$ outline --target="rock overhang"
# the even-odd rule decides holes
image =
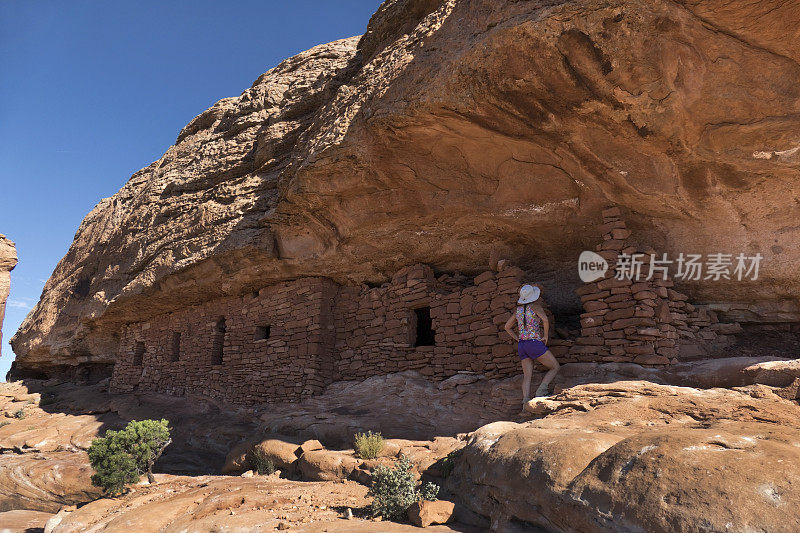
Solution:
[[[494,248],[532,272],[556,292],[569,293],[578,285],[574,260],[597,239],[592,222],[608,202],[626,207],[629,225],[651,245],[669,252],[761,252],[766,256],[761,280],[753,283],[687,284],[685,293],[739,319],[758,321],[796,321],[800,315],[797,302],[795,189],[798,168],[790,132],[795,129],[798,92],[788,81],[799,77],[796,55],[772,35],[768,22],[780,14],[764,7],[755,26],[740,23],[752,14],[722,4],[643,1],[602,4],[593,1],[502,5],[491,2],[388,2],[373,16],[367,36],[323,45],[281,63],[239,97],[225,99],[191,122],[161,160],[137,173],[115,197],[102,201],[84,221],[68,254],[53,274],[42,300],[14,340],[18,357],[32,366],[74,362],[78,353],[113,361],[113,328],[146,315],[196,304],[208,298],[243,293],[274,282],[323,273],[341,282],[384,281],[401,266],[423,261],[442,271],[479,272]],[[413,17],[390,24],[406,6]],[[555,304],[574,309],[574,298]]]

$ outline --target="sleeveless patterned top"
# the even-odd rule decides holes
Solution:
[[[541,319],[538,315],[533,312],[533,306],[529,305],[519,305],[516,310],[516,317],[518,325],[520,340],[542,340],[544,336]]]

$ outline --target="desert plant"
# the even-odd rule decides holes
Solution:
[[[255,447],[250,454],[249,461],[254,470],[260,475],[271,475],[276,471],[276,467],[265,451],[258,447]]]
[[[383,448],[385,440],[380,433],[373,433],[371,430],[366,433],[356,433],[354,437],[355,443],[355,450],[360,457],[364,459],[372,459],[376,458]]]
[[[417,500],[437,501],[437,499],[440,488],[437,484],[431,482],[427,482],[422,485],[417,493]]]
[[[155,482],[152,472],[152,466],[171,442],[170,434],[167,420],[158,420],[131,421],[122,431],[106,431],[105,436],[94,440],[88,451],[90,462],[96,473],[92,477],[92,484],[101,487],[108,493],[114,495],[123,492],[126,484],[136,483],[141,475],[146,474],[151,483]]]
[[[14,413],[14,417],[17,419],[24,419],[27,415],[24,409],[25,408],[21,408]]]
[[[0,421],[0,428],[1,428],[5,426],[10,424],[12,422],[8,421]]]
[[[411,470],[412,464],[406,455],[402,455],[395,464],[393,469],[380,464],[373,473],[373,481],[367,495],[373,498],[371,509],[373,516],[381,516],[386,519],[395,520],[402,518],[410,505],[420,500],[435,500],[439,490],[438,486],[432,483],[426,483],[417,491],[415,478]]]
[[[407,457],[403,454],[392,469],[380,464],[373,473],[373,482],[367,494],[372,497],[371,511],[374,516],[381,516],[386,519],[396,519],[402,517],[409,506],[415,502],[415,480],[411,468],[411,463]]]

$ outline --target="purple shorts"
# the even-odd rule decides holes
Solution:
[[[549,348],[540,340],[531,339],[529,340],[520,340],[518,343],[518,355],[521,360],[528,358],[535,359],[547,352]]]

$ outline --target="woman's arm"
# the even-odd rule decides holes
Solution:
[[[518,337],[513,330],[513,326],[516,322],[516,318],[513,313],[506,322],[504,328],[507,333],[516,341],[520,341]]]
[[[549,339],[549,330],[550,326],[549,321],[547,315],[542,307],[537,307],[533,311],[541,318],[544,331],[544,335],[543,342],[547,343]]]

